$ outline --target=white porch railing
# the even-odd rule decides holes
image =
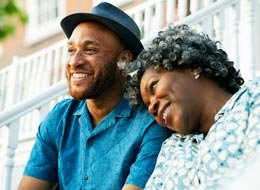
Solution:
[[[14,164],[14,160],[13,160],[18,143],[19,131],[23,133],[23,139],[20,138],[20,141],[30,138],[33,138],[37,129],[37,126],[41,120],[45,117],[49,110],[59,101],[64,98],[69,97],[67,91],[67,85],[65,80],[61,80],[63,81],[59,82],[45,90],[39,96],[35,96],[30,99],[25,100],[18,103],[16,105],[6,109],[1,113],[0,126],[3,127],[8,127],[7,138],[4,139],[7,141],[5,156],[5,168],[1,168],[2,170],[1,183],[2,181],[1,189],[10,190],[15,188],[11,188],[12,170]],[[27,126],[21,130],[20,125]]]
[[[14,57],[11,65],[1,70],[0,71],[0,111],[28,98],[30,98],[38,94],[43,90],[52,85],[65,78],[65,74],[64,67],[66,55],[66,41],[65,39],[51,46],[33,54],[25,57]]]
[[[18,142],[21,143],[34,138],[37,127],[40,121],[52,107],[56,102],[68,96],[66,82],[63,75],[64,71],[64,59],[66,56],[65,48],[66,42],[62,41],[54,45],[49,49],[45,49],[38,53],[24,58],[18,58],[24,64],[16,63],[12,64],[12,73],[8,73],[7,69],[0,72],[6,74],[0,74],[0,97],[9,98],[11,92],[12,98],[9,100],[5,99],[0,105],[8,105],[0,114],[0,130],[1,140],[5,143],[0,146],[1,155],[0,153],[0,169],[3,169],[1,180],[0,189],[8,190],[15,189],[17,183],[13,179],[14,173],[12,173],[16,161],[15,153],[20,147],[17,148]],[[221,41],[224,48],[236,63],[238,68],[248,76],[248,80],[256,75],[255,52],[255,34],[253,33],[255,25],[255,9],[257,0],[220,0],[216,1],[208,0],[191,0],[190,4],[185,0],[159,0],[157,1],[151,0],[133,9],[127,11],[136,21],[142,29],[144,34],[143,43],[145,47],[157,33],[159,29],[164,28],[169,22],[176,21],[175,24],[188,24],[195,28],[208,33],[210,37]],[[242,27],[246,27],[250,32],[246,39],[250,42],[241,50],[241,39]],[[10,80],[11,88],[16,90],[7,90],[6,80]],[[250,49],[245,53],[247,62],[241,61],[246,49]],[[245,3],[248,8],[246,12],[242,7],[241,3]],[[1,135],[1,128],[7,132],[5,136]],[[251,18],[248,20],[243,20],[241,15]],[[28,99],[25,99],[31,94],[35,94]],[[41,86],[40,88],[32,87],[35,85]],[[37,95],[34,91],[41,91]],[[5,156],[1,156],[4,149]],[[36,68],[41,68],[39,73]],[[192,14],[187,16],[188,12]],[[15,84],[19,84],[18,88]]]
[[[1,70],[0,71],[0,111],[25,99],[30,98],[38,94],[43,90],[61,80],[65,78],[64,69],[66,54],[66,41],[65,39],[34,54],[24,57],[14,57],[12,64]],[[202,9],[205,8],[217,0],[148,0],[143,3],[133,8],[125,11],[136,21],[142,32],[142,39],[144,39],[151,35],[156,33],[160,29],[164,27],[169,23],[171,23],[186,17],[188,14],[193,14]],[[209,32],[212,31],[213,28],[205,29],[213,23],[207,22],[204,29]],[[230,2],[236,2],[238,1],[226,0],[219,0],[217,1]],[[222,18],[222,22],[225,18]]]

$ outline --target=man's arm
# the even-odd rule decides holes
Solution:
[[[125,184],[122,190],[143,190],[143,188],[133,185],[130,184],[126,184],[126,186]]]
[[[42,190],[48,190],[55,189],[56,185],[57,184],[46,181],[38,179],[33,177],[27,176],[23,176],[23,177],[18,187],[18,190],[33,190],[37,189]]]
[[[139,190],[144,188],[146,184],[154,169],[156,163],[157,157],[160,151],[162,144],[166,139],[172,135],[172,131],[166,128],[159,126],[152,118],[152,121],[149,114],[149,117],[142,119],[147,123],[142,123],[140,124],[142,127],[145,126],[145,130],[143,133],[142,140],[139,147],[139,151],[137,155],[136,154],[136,159],[134,163],[131,165],[128,176],[125,182],[125,186],[123,186],[123,190],[131,190],[129,189],[136,190],[134,189]],[[144,125],[148,125],[148,127],[146,126]]]

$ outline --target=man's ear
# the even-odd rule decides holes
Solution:
[[[129,63],[132,59],[133,57],[131,51],[126,49],[127,50],[123,50],[120,54],[119,57],[119,61],[126,62],[124,63]]]

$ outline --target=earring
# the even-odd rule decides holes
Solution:
[[[120,59],[117,63],[117,67],[118,66],[120,70],[124,70],[126,67],[126,61]]]
[[[199,73],[195,71],[194,73],[193,71],[194,78],[195,80],[199,78],[200,76],[200,74]]]

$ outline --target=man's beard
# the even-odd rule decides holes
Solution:
[[[104,69],[102,70],[105,72],[100,73],[98,77],[92,81],[88,88],[84,88],[84,90],[79,91],[75,91],[69,81],[68,79],[69,87],[69,92],[71,96],[75,99],[81,100],[92,99],[98,98],[100,96],[104,96],[104,95],[108,89],[116,83],[117,83],[116,79],[117,77],[116,76],[118,73],[117,68],[118,70],[117,64],[118,63],[114,64],[106,64]]]

